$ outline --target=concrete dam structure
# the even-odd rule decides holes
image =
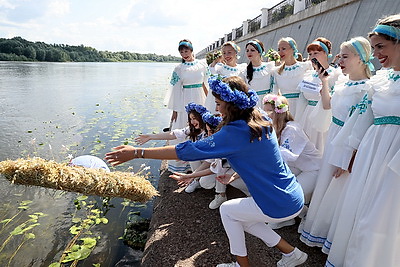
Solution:
[[[263,42],[266,50],[272,48],[276,50],[278,40],[283,37],[291,37],[295,39],[297,43],[299,51],[305,57],[307,57],[306,46],[316,38],[321,36],[329,39],[332,43],[332,55],[339,53],[339,47],[341,43],[353,37],[358,36],[367,37],[368,33],[373,29],[378,19],[386,15],[390,15],[400,13],[400,0],[299,0],[286,0],[269,9],[265,8],[261,10],[262,14],[254,19],[244,21],[241,27],[234,29],[223,37],[196,54],[196,58],[204,58],[207,53],[220,48],[223,43],[227,41],[235,41],[241,48],[240,57],[240,62],[247,62],[244,46],[250,40],[256,38]]]

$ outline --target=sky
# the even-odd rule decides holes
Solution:
[[[84,45],[92,47],[100,51],[126,51],[140,53],[155,53],[161,55],[172,55],[179,56],[177,49],[179,41],[186,38],[192,41],[195,54],[232,31],[232,29],[240,27],[244,20],[254,18],[261,14],[261,8],[271,8],[282,0],[222,0],[89,0],[0,0],[0,38],[10,38],[18,36],[33,42],[39,41],[51,44]]]

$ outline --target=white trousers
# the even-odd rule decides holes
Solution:
[[[318,170],[312,171],[302,171],[294,167],[290,167],[291,171],[296,175],[297,180],[301,186],[304,194],[304,202],[305,204],[309,204],[311,200],[312,195],[315,188],[316,181],[318,176]]]
[[[220,207],[220,211],[222,222],[229,240],[231,254],[238,256],[247,256],[247,251],[245,243],[245,231],[261,239],[267,246],[272,247],[277,245],[281,238],[267,223],[268,222],[276,223],[288,220],[297,217],[300,211],[288,217],[276,219],[265,215],[255,202],[251,196],[246,198],[239,198],[230,200],[223,203]]]

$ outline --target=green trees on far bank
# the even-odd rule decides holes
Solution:
[[[59,62],[110,62],[133,61],[154,61],[159,62],[180,61],[179,57],[169,55],[167,56],[152,54],[142,54],[129,52],[125,51],[121,52],[99,51],[91,47],[87,47],[82,45],[78,46],[72,46],[61,44],[48,44],[41,42],[31,42],[19,37],[15,37],[10,39],[0,38],[0,61],[36,61]]]

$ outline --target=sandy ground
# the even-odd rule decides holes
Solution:
[[[155,201],[149,234],[142,260],[142,267],[169,266],[215,266],[220,263],[231,262],[235,259],[229,252],[229,243],[220,219],[219,210],[209,210],[208,205],[214,197],[214,190],[199,189],[190,194],[184,192],[173,179],[168,178],[169,172],[164,172],[161,176],[159,183],[160,196]],[[265,266],[276,266],[276,262],[281,258],[280,252],[275,248],[270,248],[254,236],[247,235],[246,240],[249,258],[252,266],[260,267]],[[280,235],[290,243],[308,254],[308,260],[301,266],[324,266],[326,257],[319,248],[311,248],[302,243],[297,232],[299,221],[298,219],[296,225],[276,230]],[[229,186],[227,190],[228,199],[244,196],[241,192]]]

